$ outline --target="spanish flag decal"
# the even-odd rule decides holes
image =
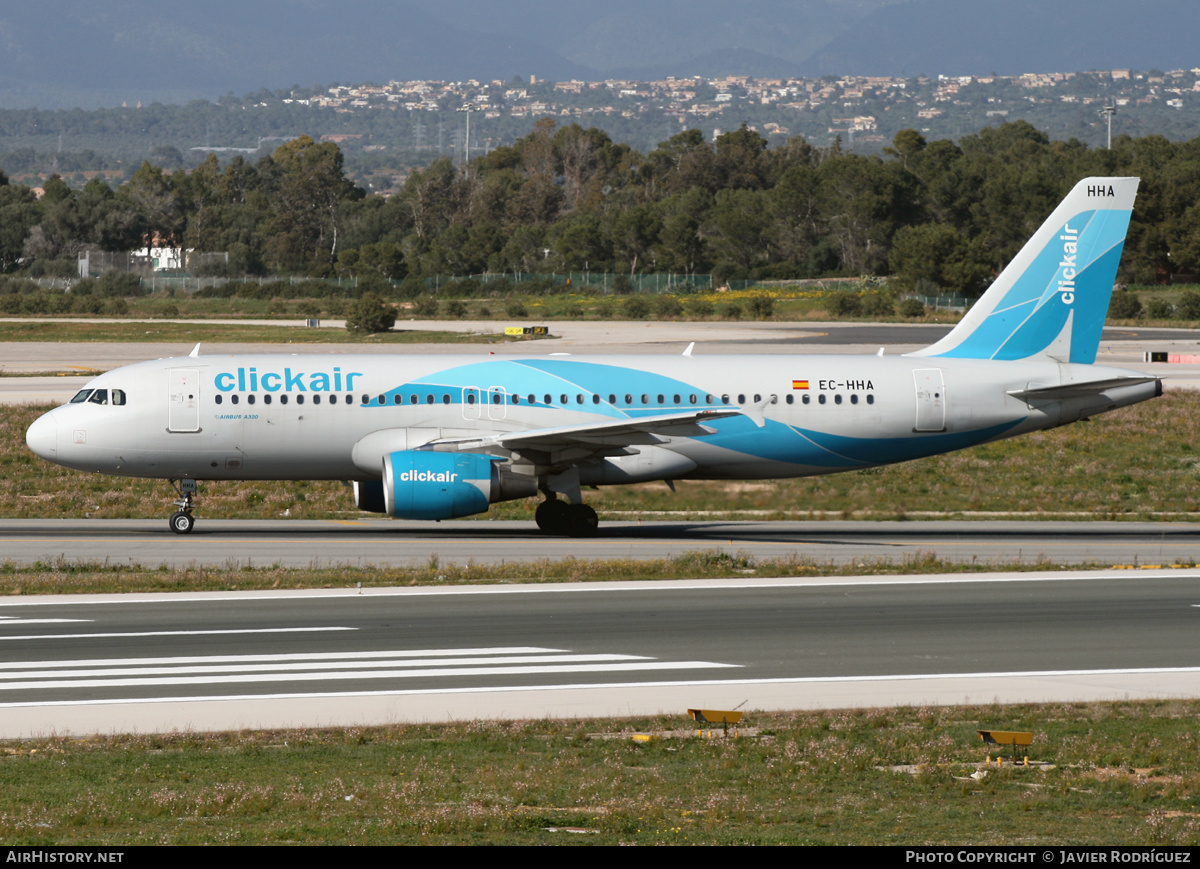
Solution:
[[[793,390],[805,390],[809,389],[809,380],[793,380]]]

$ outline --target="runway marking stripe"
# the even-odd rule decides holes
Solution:
[[[247,655],[161,657],[97,659],[48,660],[0,663],[0,670],[60,667],[185,664],[208,663],[214,664],[279,661],[351,660],[370,660],[392,658],[469,656],[505,654],[544,654],[565,653],[570,650],[538,647],[485,647],[481,648],[403,650],[313,653],[292,653]]]
[[[220,635],[268,634],[314,632],[355,631],[359,629],[352,627],[303,627],[301,628],[289,628],[202,630],[141,632],[123,632],[63,634],[25,635],[0,636],[0,640],[78,639],[149,637]]]
[[[12,625],[48,624],[65,623],[89,623],[94,621],[93,619],[45,618],[41,619],[31,618],[19,618],[15,616],[0,616],[0,628],[6,627]]]
[[[539,674],[733,668],[739,665],[699,661],[629,663],[451,668],[428,668],[412,670],[370,671],[351,671],[332,673],[294,673],[271,675],[196,676],[181,678],[92,679],[28,681],[0,683],[0,691],[75,688],[145,687],[170,685],[231,684],[289,681],[322,681],[364,679],[436,678],[470,676],[513,675],[535,675]]]
[[[1000,676],[1025,676],[1081,678],[1085,676],[1167,674],[1200,674],[1200,667],[1182,667],[1080,671],[1037,671],[1033,672],[880,676],[664,681],[606,683],[571,683],[548,685],[483,686],[338,692],[182,696],[73,700],[43,700],[0,703],[0,708],[94,706],[151,703],[292,700],[309,700],[360,697],[394,697],[451,694],[475,694],[542,691],[666,688],[720,687],[878,681],[885,682],[929,679],[982,678]]]
[[[292,673],[316,670],[332,672],[357,668],[435,667],[525,663],[580,663],[614,661],[651,660],[645,656],[613,654],[550,655],[415,659],[403,662],[384,660],[372,662],[353,661],[261,664],[240,664],[207,666],[110,667],[106,668],[61,670],[48,669],[23,672],[19,676],[24,679],[40,678],[47,679],[89,678],[115,676],[183,675],[199,673],[261,673],[265,672]],[[0,680],[0,691],[7,684]]]

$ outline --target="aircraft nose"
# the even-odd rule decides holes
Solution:
[[[57,424],[52,412],[41,416],[27,429],[26,440],[29,449],[39,456],[50,461],[56,461],[57,455]]]

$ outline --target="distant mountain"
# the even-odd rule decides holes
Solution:
[[[339,0],[159,0],[152,4],[123,0],[6,0],[0,7],[0,108],[88,108],[159,101],[172,103],[314,84],[384,82],[394,79],[486,80],[536,77],[553,80],[744,74],[767,77],[858,73],[886,75],[1005,73],[1123,67],[1143,69],[1196,66],[1200,58],[1191,44],[1200,18],[1197,0],[1090,0],[991,0],[981,4],[956,0],[653,0],[437,0]]]
[[[553,80],[707,74],[724,71],[771,76],[792,74],[799,62],[863,16],[894,0],[629,0],[608,0],[603,4],[574,0],[440,0],[435,4],[409,0],[158,0],[154,5],[125,0],[7,0],[0,8],[0,107],[89,108],[126,102],[177,102],[315,83],[385,81],[393,79],[488,80],[532,76]]]
[[[1086,4],[1073,0],[997,0],[966,4],[959,0],[914,0],[874,11],[801,64],[804,76],[839,75],[974,75],[1114,69],[1188,69],[1200,65],[1195,33],[1200,29],[1200,5],[1193,0],[1090,0]]]

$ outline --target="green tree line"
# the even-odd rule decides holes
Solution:
[[[368,193],[347,180],[339,147],[301,136],[254,163],[239,157],[223,166],[213,154],[193,172],[169,172],[148,162],[116,189],[96,178],[77,190],[52,177],[42,197],[0,175],[0,272],[34,275],[75,274],[75,258],[83,249],[130,250],[156,238],[200,251],[229,252],[229,263],[212,268],[232,275],[292,274],[412,279],[433,275],[567,272],[712,274],[725,279],[790,279],[829,276],[890,275],[898,285],[979,294],[1076,181],[1088,175],[1138,175],[1143,179],[1122,264],[1122,280],[1147,283],[1200,271],[1200,138],[1175,144],[1160,136],[1115,139],[1111,150],[1092,149],[1075,140],[1054,142],[1026,122],[1010,123],[953,141],[928,141],[914,130],[903,130],[879,158],[843,153],[838,144],[820,149],[797,137],[777,149],[745,126],[706,142],[698,131],[683,131],[644,155],[593,128],[559,127],[547,117],[516,143],[459,166],[444,158],[411,174],[401,192],[388,198]]]

